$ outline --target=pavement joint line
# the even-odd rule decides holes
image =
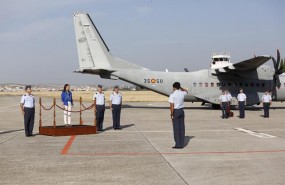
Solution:
[[[161,133],[165,132],[167,133],[171,133],[174,131],[152,131],[154,130],[150,131],[125,131],[123,130],[119,131],[115,131],[111,130],[109,131],[105,131],[107,134],[108,132],[112,133],[110,132],[114,133],[118,133],[122,132],[129,133],[127,132],[132,133],[140,132],[145,133]],[[194,132],[235,132],[237,131],[230,129],[232,130],[192,130],[190,129],[185,131]]]
[[[1,144],[2,144],[14,138],[20,134],[21,132],[25,132],[23,131],[16,131],[17,134],[14,135],[6,139],[3,139],[0,143]]]
[[[9,106],[4,106],[0,107],[0,111],[2,109],[16,107],[20,105],[11,105]]]
[[[153,148],[156,152],[158,156],[159,155],[173,170],[181,179],[186,185],[188,185],[187,181],[181,176],[178,172],[170,163],[155,147],[146,137],[136,126],[129,118],[126,113],[125,113],[127,120],[132,124],[133,124],[136,130],[139,131],[139,132],[144,138]]]
[[[155,152],[123,152],[105,153],[67,153],[67,155],[80,156],[145,156],[150,155],[148,156],[163,155],[205,155],[228,154],[254,154],[263,153],[261,154],[268,153],[285,153],[285,150],[257,150],[255,151],[214,151],[196,152],[163,152],[159,153]]]

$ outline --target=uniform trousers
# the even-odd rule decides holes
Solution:
[[[103,129],[104,114],[105,110],[105,105],[96,105],[96,117],[97,127],[98,131],[102,131]]]
[[[185,125],[184,120],[185,116],[184,111],[183,109],[174,109],[173,116],[173,128],[175,144],[175,147],[179,148],[183,148],[184,147],[185,135]]]
[[[113,128],[118,129],[116,128],[120,128],[120,120],[121,108],[121,104],[112,104],[112,107],[113,111],[112,109],[113,124]]]
[[[222,108],[221,106],[222,110],[222,118],[227,118],[227,116],[226,109],[227,111],[228,102],[222,102]]]
[[[245,116],[245,101],[239,101],[239,116],[240,118],[244,118]]]
[[[26,136],[32,136],[33,132],[34,122],[35,112],[35,108],[30,108],[24,107],[24,120],[25,132]]]
[[[263,103],[264,113],[264,117],[265,117],[269,118],[269,111],[270,103],[269,102],[267,103]]]

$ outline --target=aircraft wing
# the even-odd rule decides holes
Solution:
[[[218,73],[237,72],[248,71],[254,70],[271,59],[271,56],[259,56],[246,60],[242,61],[226,67],[215,69],[215,71],[218,75]]]

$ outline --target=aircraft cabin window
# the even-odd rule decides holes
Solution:
[[[249,84],[252,86],[250,87],[254,87],[254,83]]]
[[[225,83],[222,83],[222,86],[225,86]]]
[[[211,83],[211,87],[214,87],[214,83]],[[285,87],[285,82],[284,85]]]
[[[256,86],[259,87],[261,85],[258,83],[256,83]]]
[[[245,87],[248,87],[248,83],[245,83]]]
[[[198,85],[195,83],[193,83],[193,87],[196,87]]]
[[[208,83],[205,83],[205,87],[208,87]]]
[[[265,87],[265,83],[260,84],[263,86],[261,87]]]
[[[243,83],[238,84],[242,87],[243,85]]]
[[[220,83],[217,83],[217,87],[220,87]]]
[[[203,87],[203,84],[201,83],[199,83],[199,87]]]
[[[233,84],[229,83],[228,82],[228,86],[231,86]]]

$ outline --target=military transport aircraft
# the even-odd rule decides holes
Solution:
[[[247,96],[247,105],[260,104],[263,93],[267,90],[271,91],[274,101],[285,101],[285,78],[282,74],[285,68],[284,61],[280,61],[280,55],[277,49],[277,60],[270,56],[265,55],[259,56],[234,64],[230,62],[230,56],[225,53],[212,55],[211,68],[192,72],[180,72],[156,71],[152,71],[146,68],[112,56],[109,49],[101,36],[94,23],[88,14],[84,13],[78,13],[74,15],[74,22],[80,69],[74,72],[89,74],[98,75],[102,78],[115,80],[119,79],[145,88],[164,95],[169,96],[172,92],[172,84],[177,81],[185,88],[189,90],[189,94],[185,97],[185,101],[195,102],[210,103],[214,108],[220,105],[219,98],[222,89],[228,89],[231,93],[233,97],[232,105],[236,105],[237,101],[236,97],[242,87]],[[272,59],[274,68],[262,64]]]

